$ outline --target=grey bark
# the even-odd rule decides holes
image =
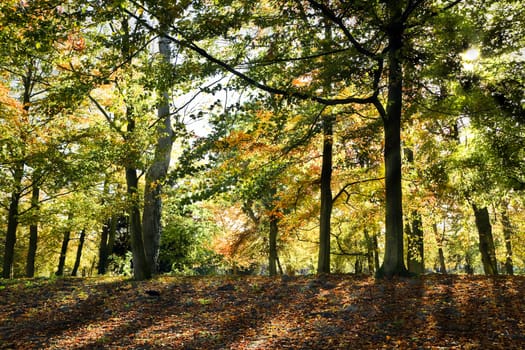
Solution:
[[[144,206],[142,219],[144,244],[147,261],[153,273],[157,271],[161,234],[161,211],[162,203],[161,199],[162,187],[162,183],[167,174],[168,168],[170,163],[173,140],[173,131],[171,126],[170,113],[169,96],[167,91],[161,91],[162,98],[158,108],[157,141],[153,163],[149,168],[146,174],[144,194]],[[159,40],[159,51],[163,59],[166,63],[170,63],[170,39],[161,36]]]

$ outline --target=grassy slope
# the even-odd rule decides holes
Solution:
[[[334,276],[277,278],[255,277],[209,277],[189,278],[162,277],[151,281],[137,283],[121,279],[93,279],[19,280],[8,283],[0,281],[0,349],[270,349],[371,349],[390,348],[413,349],[522,349],[525,345],[525,277],[506,277],[426,276],[421,278],[384,281],[366,277],[343,275]]]

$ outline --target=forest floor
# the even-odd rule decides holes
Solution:
[[[161,277],[145,282],[135,282],[119,278],[85,278],[0,280],[0,349],[505,349],[525,349],[525,277],[499,277],[435,275],[409,279],[377,280],[370,277],[347,275],[283,277],[272,278],[252,276],[238,277]]]

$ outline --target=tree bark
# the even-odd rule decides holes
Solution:
[[[401,142],[400,138],[401,128],[402,102],[403,75],[402,66],[402,53],[404,28],[402,14],[402,2],[392,1],[387,1],[387,10],[389,14],[390,22],[387,31],[389,48],[388,53],[388,90],[386,108],[386,112],[383,118],[384,132],[384,157],[386,177],[385,182],[386,193],[385,234],[385,249],[383,263],[377,274],[378,277],[391,277],[395,275],[408,275],[404,260],[403,225],[402,196],[401,173]]]
[[[269,276],[273,276],[277,275],[277,246],[278,224],[278,218],[271,214],[270,219],[269,242]]]
[[[489,214],[487,207],[479,208],[475,205],[472,205],[475,216],[475,221],[479,236],[479,248],[481,255],[484,271],[486,275],[498,275],[497,263],[491,225]]]
[[[424,249],[423,234],[421,216],[418,211],[414,210],[411,215],[411,228],[409,223],[406,224],[409,226],[408,236],[408,240],[407,261],[408,271],[415,274],[424,274]]]
[[[149,279],[151,278],[151,270],[146,258],[142,235],[142,229],[140,217],[140,208],[139,206],[137,189],[138,185],[138,178],[136,169],[132,168],[126,168],[126,175],[127,189],[129,204],[129,230],[132,252],[132,259],[134,279],[139,281]]]
[[[17,230],[19,222],[19,204],[21,196],[21,186],[24,170],[24,163],[15,164],[15,168],[13,173],[14,189],[11,195],[8,213],[7,226],[3,263],[3,268],[2,277],[7,279],[12,277],[12,271],[14,259],[14,251],[17,238]]]
[[[330,273],[330,250],[331,228],[331,216],[333,204],[333,199],[331,187],[332,173],[333,143],[333,118],[330,114],[323,117],[323,147],[320,191],[321,191],[320,227],[319,242],[318,273]]]
[[[39,207],[39,203],[40,189],[37,185],[33,185],[32,192],[31,203],[32,209],[37,213],[34,215],[35,221],[31,222],[29,229],[29,243],[27,256],[26,261],[26,277],[30,278],[34,277],[35,269],[35,264],[37,248],[38,240],[38,220],[40,208]]]
[[[64,275],[64,271],[66,258],[68,247],[70,240],[71,230],[69,227],[65,229],[62,242],[61,248],[58,265],[57,270],[55,274],[57,276],[62,276]],[[69,214],[68,221],[69,223],[72,219],[72,216],[70,215]]]
[[[505,242],[506,251],[505,270],[508,275],[514,275],[513,260],[512,242],[511,242],[513,234],[514,234],[512,225],[509,218],[507,210],[508,206],[508,202],[503,201],[501,208],[501,222],[503,227],[503,231]]]
[[[83,248],[85,241],[86,233],[85,229],[82,229],[80,233],[79,242],[77,250],[76,257],[73,269],[71,275],[76,277],[78,273],[78,269],[80,266],[81,259]]]
[[[367,249],[367,260],[369,273],[372,274],[376,271],[376,267],[374,264],[374,252],[375,254],[373,240],[369,233],[367,229],[364,230],[364,235],[366,243]]]
[[[432,227],[434,234],[438,247],[439,272],[445,274],[447,273],[443,248],[443,245],[444,237],[440,236],[438,232],[437,223],[433,221]]]
[[[100,244],[99,245],[99,258],[97,267],[97,271],[99,275],[104,275],[106,272],[108,260],[109,253],[108,248],[108,240],[109,234],[111,227],[111,219],[107,219],[104,223],[102,227]]]
[[[167,174],[171,158],[171,154],[174,134],[171,126],[169,96],[167,88],[159,93],[162,97],[157,114],[158,118],[157,131],[158,136],[153,163],[148,170],[146,174],[144,196],[143,223],[143,236],[146,255],[147,260],[153,272],[157,272],[161,233],[161,209],[162,203],[161,199],[162,187],[162,183]],[[171,56],[170,40],[162,35],[159,40],[159,51],[161,56],[166,64],[170,64]],[[163,26],[160,31],[163,32],[168,29]]]

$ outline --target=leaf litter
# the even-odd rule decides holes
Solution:
[[[119,278],[77,278],[0,281],[0,349],[505,349],[521,349],[525,343],[525,276],[494,276],[431,275],[408,279],[377,280],[366,276],[344,275],[322,275],[272,278],[259,276],[159,277],[150,281],[136,282]]]

